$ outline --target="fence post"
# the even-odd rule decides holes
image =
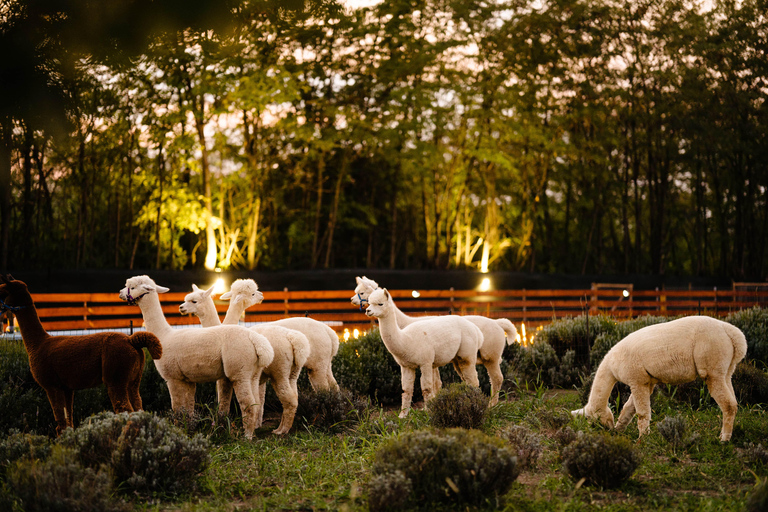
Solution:
[[[285,294],[286,294],[284,298],[284,316],[288,318],[289,312],[288,297],[287,292],[288,294],[288,288],[286,287],[285,286],[283,290]]]
[[[133,335],[133,320],[130,320],[129,325],[129,331],[130,335]]]
[[[719,316],[718,311],[718,299],[717,288],[715,285],[714,290],[714,300],[715,316]]]
[[[454,314],[455,310],[454,309],[454,287],[450,287],[450,314]]]
[[[522,290],[522,300],[523,304],[522,308],[523,316],[523,322],[525,323],[527,320],[526,311],[527,313],[526,300],[526,290],[524,287]]]

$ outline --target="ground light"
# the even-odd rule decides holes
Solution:
[[[215,281],[214,285],[214,289],[213,294],[218,295],[223,294],[226,290],[226,286],[224,282],[223,278],[219,278]]]
[[[483,278],[479,287],[480,291],[489,291],[491,288],[491,283],[490,278],[486,277],[484,278]]]

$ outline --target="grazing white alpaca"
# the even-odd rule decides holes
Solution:
[[[490,406],[498,404],[499,393],[504,379],[500,366],[505,345],[514,343],[517,336],[517,331],[513,323],[505,318],[493,319],[478,315],[467,315],[462,317],[479,327],[483,335],[483,342],[478,352],[477,364],[482,364],[487,370],[491,386],[491,393]],[[367,303],[371,293],[378,288],[378,283],[364,276],[356,278],[357,284],[355,291],[355,295],[351,297],[351,302],[363,309],[363,305]],[[415,322],[430,318],[435,318],[434,316],[412,317],[407,315],[394,305],[398,327],[403,328]],[[436,376],[438,389],[440,385],[439,376],[439,371]]]
[[[194,399],[196,384],[227,378],[232,384],[242,412],[245,437],[251,439],[257,424],[259,405],[252,391],[257,386],[263,369],[273,361],[274,351],[264,336],[240,326],[221,326],[209,329],[188,328],[184,329],[172,329],[163,313],[158,294],[167,292],[168,288],[158,286],[149,276],[137,276],[127,279],[125,288],[119,292],[120,298],[140,307],[147,331],[154,333],[161,341],[164,357],[155,361],[156,368],[168,386],[174,411],[184,410],[191,415],[194,410]]]
[[[310,347],[310,353],[304,367],[307,371],[310,384],[314,390],[340,389],[332,373],[332,359],[337,354],[339,346],[339,337],[333,329],[322,322],[306,317],[291,317],[267,323],[271,325],[277,325],[303,333],[309,341]],[[261,299],[257,284],[252,279],[237,280],[232,284],[230,293],[231,297],[224,323],[237,323],[245,310],[254,304],[260,303]]]
[[[271,364],[264,368],[259,384],[259,407],[257,426],[262,424],[267,380],[270,380],[283,408],[280,425],[272,432],[281,435],[290,432],[298,405],[298,397],[297,380],[310,352],[309,341],[301,332],[270,324],[260,324],[250,328],[266,337],[274,351],[274,358]],[[213,289],[202,290],[193,284],[193,292],[187,295],[184,302],[179,308],[182,314],[196,314],[204,327],[213,327],[221,325],[211,294]],[[261,292],[253,293],[249,290],[242,293],[238,291],[241,287],[238,280],[233,283],[231,291],[222,295],[222,299],[230,299],[230,309],[239,309],[237,305],[247,297],[258,298],[259,302],[264,298]],[[232,392],[232,385],[225,379],[220,379],[217,383],[217,394],[221,409],[228,411]],[[230,324],[237,323],[237,316],[227,314]]]
[[[609,396],[617,380],[630,386],[631,394],[619,416],[616,428],[623,429],[637,413],[639,436],[648,433],[651,419],[650,396],[657,383],[680,384],[692,381],[699,377],[704,381],[723,414],[720,441],[728,441],[731,437],[737,406],[737,402],[731,379],[736,366],[745,356],[747,348],[745,337],[739,329],[728,323],[707,316],[692,316],[642,328],[630,334],[618,343],[606,354],[595,375],[587,405],[572,414],[597,418],[605,425],[612,428],[614,423],[613,415],[608,405]]]
[[[406,417],[411,407],[416,368],[421,369],[421,388],[425,401],[429,401],[435,394],[434,379],[435,370],[446,364],[451,363],[464,381],[474,386],[479,386],[476,368],[477,351],[482,341],[482,333],[475,325],[459,316],[435,317],[414,323],[402,329],[398,327],[395,315],[394,303],[387,289],[378,289],[370,295],[366,315],[378,318],[381,337],[386,347],[401,367],[401,373],[403,393],[400,417]]]

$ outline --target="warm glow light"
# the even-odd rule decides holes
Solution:
[[[220,279],[217,279],[214,285],[214,289],[213,294],[217,295],[222,294],[226,291],[226,287],[223,278],[218,278]]]
[[[627,289],[623,290],[622,295],[623,293],[623,297],[629,297],[629,293]]]
[[[360,334],[360,332],[356,327],[353,332],[353,337],[357,340]]]
[[[343,334],[343,338],[345,342],[349,340],[350,336],[350,333],[348,328],[345,328]]]
[[[413,298],[417,298],[420,297],[420,293],[418,291],[414,290],[412,292],[412,296]]]
[[[491,283],[490,279],[486,277],[485,279],[484,277],[480,285],[480,291],[489,291],[491,288]]]

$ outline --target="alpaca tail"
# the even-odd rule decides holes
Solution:
[[[738,328],[730,324],[726,324],[725,329],[726,329],[726,333],[732,342],[734,350],[732,361],[728,371],[732,375],[735,370],[736,365],[746,356],[747,348],[747,344],[746,339],[742,331]]]
[[[513,323],[509,320],[505,318],[500,318],[495,320],[496,322],[500,324],[504,331],[506,335],[507,345],[512,345],[515,341],[517,339],[518,333]]]
[[[331,341],[332,352],[331,353],[332,357],[335,357],[338,351],[339,347],[339,337],[337,333],[329,326],[324,324],[329,338]]]
[[[151,355],[152,359],[160,359],[162,355],[162,346],[160,341],[155,334],[145,331],[139,331],[130,336],[130,342],[137,350],[141,350],[142,348],[146,347]]]
[[[266,367],[270,365],[274,358],[274,350],[266,337],[252,330],[249,330],[249,338],[253,345],[258,358],[259,359],[258,366],[262,367]]]

